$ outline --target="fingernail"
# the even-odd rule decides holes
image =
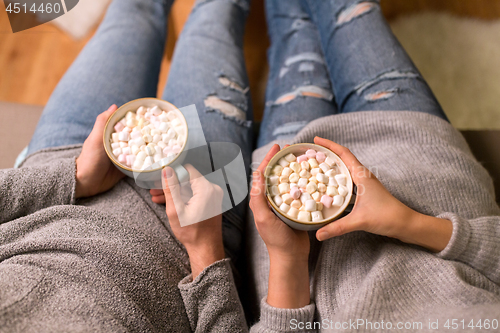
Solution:
[[[319,241],[322,241],[329,238],[329,233],[326,231],[322,231],[318,232],[318,233],[317,237]]]
[[[164,170],[164,174],[165,178],[169,178],[172,177],[173,173],[171,168],[165,168]]]
[[[254,171],[253,174],[253,178],[257,178],[260,177],[260,172],[256,171]]]

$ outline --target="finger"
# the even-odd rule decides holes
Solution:
[[[150,189],[150,192],[151,196],[161,196],[159,195],[163,196],[164,194],[164,193],[163,189]]]
[[[162,171],[162,176],[163,190],[165,199],[167,216],[168,216],[170,221],[175,223],[179,223],[178,215],[182,212],[184,208],[184,204],[181,197],[180,190],[180,185],[173,169],[169,167],[165,167]]]
[[[359,180],[358,174],[366,174],[366,172],[358,172],[361,171],[367,170],[352,153],[349,149],[334,142],[320,137],[315,137],[313,141],[317,144],[328,148],[338,155],[345,164],[351,173],[351,176],[356,184]]]
[[[166,203],[165,198],[166,197],[162,194],[161,196],[152,196],[151,200],[155,203],[159,204],[163,204]]]
[[[260,165],[259,164],[258,171],[261,171],[259,172],[264,173],[264,171],[269,162],[276,153],[279,152],[280,148],[280,146],[276,144],[271,147],[271,148],[264,158]]]
[[[261,221],[266,221],[272,219],[274,216],[268,205],[265,193],[265,188],[264,177],[260,170],[256,170],[258,171],[253,172],[252,187],[250,194],[251,198],[250,203],[250,207],[253,213],[256,222]]]
[[[325,226],[317,231],[316,236],[319,241],[323,241],[330,238],[339,236],[355,231],[363,230],[361,221],[357,220],[355,215],[349,213],[348,215]]]

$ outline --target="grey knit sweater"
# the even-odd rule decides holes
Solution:
[[[492,181],[484,169],[474,159],[461,135],[447,123],[433,116],[414,112],[361,112],[323,118],[308,125],[291,142],[311,142],[316,134],[349,147],[362,163],[371,169],[394,195],[409,206],[423,213],[450,219],[454,226],[452,239],[446,249],[436,254],[383,237],[357,232],[320,243],[313,240],[311,259],[311,304],[301,309],[275,309],[265,303],[269,263],[267,252],[251,221],[247,224],[249,281],[245,287],[252,298],[256,324],[251,329],[255,332],[292,332],[308,322],[323,330],[340,325],[342,331],[385,330],[389,321],[394,330],[402,323],[404,331],[425,331],[438,320],[439,330],[443,332],[446,319],[464,319],[467,325],[471,319],[500,319],[500,211],[494,200]],[[29,157],[20,169],[0,171],[0,332],[73,332],[77,331],[198,332],[239,332],[247,329],[227,259],[209,267],[192,282],[189,274],[189,263],[185,250],[171,234],[163,206],[152,203],[148,191],[139,188],[128,178],[104,194],[75,202],[75,158],[79,153],[79,147],[64,147],[35,153]],[[254,161],[260,161],[269,147],[264,147],[254,152]],[[352,326],[361,320],[365,320],[366,326]],[[404,329],[409,322],[415,329]]]

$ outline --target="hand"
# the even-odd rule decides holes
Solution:
[[[217,185],[211,183],[205,178],[192,166],[188,164],[184,165],[190,176],[190,184],[193,195],[186,204],[181,197],[181,186],[172,168],[168,167],[164,168],[162,175],[163,190],[166,207],[166,211],[172,231],[177,239],[184,245],[189,255],[193,279],[207,267],[215,262],[225,258],[222,234],[222,210],[223,190]]]
[[[103,134],[106,123],[109,118],[118,107],[113,104],[108,110],[100,114],[97,118],[92,131],[84,143],[82,149],[81,153],[76,160],[76,198],[89,197],[106,191],[112,188],[118,181],[124,177],[124,174],[115,167],[107,155],[103,145]]]
[[[281,148],[275,144],[268,153],[258,168],[253,174],[252,187],[250,194],[250,207],[253,213],[256,227],[267,247],[270,258],[270,270],[267,303],[272,306],[280,308],[299,308],[310,304],[308,261],[310,246],[308,232],[293,229],[278,218],[270,209],[266,198],[265,181],[263,174],[266,167],[270,160]]]
[[[314,142],[332,150],[343,160],[350,172],[354,183],[358,186],[358,191],[355,204],[352,211],[346,216],[322,228],[317,231],[317,239],[323,241],[332,237],[339,236],[354,231],[364,231],[379,235],[395,238],[407,243],[419,245],[436,252],[443,250],[449,242],[452,232],[452,225],[451,221],[421,214],[408,207],[394,197],[370,171],[360,163],[352,153],[346,148],[331,141],[316,136]]]

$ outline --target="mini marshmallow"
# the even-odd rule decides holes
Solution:
[[[125,132],[120,132],[119,135],[119,140],[122,141],[129,141],[129,133]]]
[[[288,183],[289,181],[289,176],[283,175],[283,172],[279,178],[279,183]]]
[[[331,167],[335,165],[335,159],[331,158],[332,157],[328,157],[325,159],[325,163]]]
[[[317,178],[318,182],[325,184],[328,183],[329,179],[327,176],[321,173],[319,173],[316,176],[316,180]]]
[[[150,144],[147,145],[145,149],[145,153],[149,156],[151,156],[155,154],[156,152],[155,145],[150,143]]]
[[[339,187],[338,186],[338,184],[334,177],[329,177],[328,187],[329,186]]]
[[[306,200],[305,204],[304,202],[305,210],[311,212],[316,210],[316,201],[312,199],[310,200]]]
[[[319,164],[320,163],[321,163],[325,161],[326,157],[326,155],[322,152],[317,152],[315,157]]]
[[[338,194],[344,197],[347,195],[348,191],[347,187],[340,185],[338,188]]]
[[[326,194],[332,197],[334,197],[334,196],[339,194],[337,190],[338,189],[333,186],[328,186],[327,189]]]
[[[161,132],[165,132],[165,133],[167,132],[169,128],[169,124],[167,122],[163,122],[163,120],[158,127],[158,128]]]
[[[299,163],[295,162],[291,162],[289,166],[293,171],[294,172],[299,173],[301,171],[301,167]]]
[[[282,197],[279,195],[277,195],[273,197],[273,200],[278,207],[283,203]]]
[[[327,191],[327,186],[323,183],[319,183],[318,186],[318,191],[321,193],[323,193]]]
[[[314,222],[318,222],[322,220],[323,220],[323,216],[321,211],[313,211],[311,214],[313,223]]]
[[[301,178],[310,178],[311,176],[312,175],[308,172],[310,171],[305,170],[301,170],[299,175],[300,175]]]
[[[120,143],[116,142],[114,143],[112,143],[111,146],[113,150],[119,148],[121,148]]]
[[[312,168],[310,172],[311,176],[315,176],[319,173],[321,172],[319,168]]]
[[[290,190],[290,194],[293,199],[299,199],[302,193],[299,189],[300,188],[295,187]]]
[[[342,174],[339,174],[334,177],[338,184],[341,185],[345,186],[347,182],[347,178],[346,175]]]
[[[143,161],[136,158],[132,167],[134,169],[138,169],[138,170],[142,169],[143,163]]]
[[[310,212],[306,211],[299,211],[297,219],[301,221],[308,222],[311,220],[311,216]]]
[[[135,145],[139,146],[140,147],[146,144],[146,143],[143,139],[142,137],[138,138],[134,140]]]
[[[130,155],[131,153],[131,148],[129,147],[123,147],[122,149],[122,153],[125,155]]]
[[[303,155],[301,155],[297,157],[297,161],[298,163],[307,162],[308,158],[305,154]]]
[[[300,163],[302,170],[304,170],[308,171],[310,168],[310,166],[308,162],[306,161],[304,161]]]
[[[337,207],[343,206],[342,205],[344,201],[344,198],[342,196],[338,195],[337,195],[333,197],[333,201],[332,206]]]
[[[337,174],[334,169],[329,169],[328,171],[324,172],[326,176],[327,175],[329,177],[333,177]]]
[[[284,194],[289,192],[290,191],[290,187],[288,183],[282,183],[278,185],[279,190],[280,194]]]
[[[324,210],[322,209],[324,208],[322,203],[321,202],[317,202],[316,207],[318,208],[315,210],[320,211]]]
[[[136,157],[135,155],[127,155],[126,158],[126,162],[127,166],[132,167],[135,161]]]
[[[272,170],[272,172],[273,174],[278,176],[282,174],[281,173],[283,169],[283,167],[279,165],[275,165]]]
[[[151,114],[154,116],[159,116],[162,112],[162,111],[158,106],[154,106],[154,107],[150,109]]]
[[[274,196],[279,195],[280,193],[279,188],[278,190],[278,186],[274,185],[270,187],[271,194]]]
[[[278,185],[279,183],[279,177],[277,176],[270,176],[269,179],[269,184],[274,185]]]
[[[171,147],[177,144],[177,141],[174,139],[170,139],[168,142],[168,146],[172,146]]]
[[[312,158],[308,160],[309,166],[310,164],[311,169],[314,168],[318,168],[319,166],[318,161],[317,163],[316,159]]]
[[[322,162],[319,166],[321,170],[325,173],[330,170],[330,166],[327,164],[323,162],[323,164]]]
[[[169,111],[167,114],[168,119],[171,121],[177,118],[177,114],[173,111]]]
[[[162,142],[164,141],[159,141],[157,144],[157,146],[161,148],[162,149],[163,149],[167,146],[166,143]]]
[[[113,154],[116,158],[117,157],[122,154],[122,149],[120,148],[115,149],[113,150]]]
[[[126,147],[128,147],[128,142],[119,142],[120,149],[121,147],[122,149]]]
[[[117,142],[119,141],[119,137],[118,133],[112,133],[112,142],[116,143]]]
[[[125,165],[126,161],[126,155],[124,154],[120,154],[118,157],[118,161],[121,163],[124,163]]]
[[[136,155],[140,150],[139,146],[135,145],[133,145],[132,144],[131,149],[132,154]]]
[[[116,132],[120,132],[124,129],[125,125],[123,123],[119,122],[115,124],[114,129]]]
[[[143,116],[146,112],[146,108],[142,106],[138,108],[136,112],[137,114],[138,115]]]
[[[292,173],[289,177],[289,182],[292,183],[297,183],[300,178],[300,176],[296,173]]]
[[[154,158],[155,163],[160,161],[161,159],[162,161],[163,156],[160,154],[156,154],[155,153]]]
[[[309,159],[315,158],[317,152],[316,151],[312,149],[308,149],[305,154]]]
[[[130,128],[132,128],[136,126],[137,122],[134,118],[129,118],[131,119],[127,119],[126,126]]]
[[[287,167],[285,167],[282,171],[281,175],[284,176],[289,177],[293,172],[293,170],[291,168]]]
[[[181,126],[182,125],[181,121],[177,118],[175,120],[174,118],[171,122],[171,123],[174,127],[178,126]]]
[[[132,131],[130,135],[131,139],[135,140],[136,139],[142,137],[142,133],[139,131]]]
[[[152,142],[156,144],[157,143],[161,140],[161,135],[159,134],[155,134],[153,137],[153,138]]]
[[[282,195],[282,198],[283,202],[289,205],[293,202],[294,198],[292,198],[292,196],[290,194],[286,193]]]
[[[312,199],[311,195],[307,192],[306,192],[302,193],[302,194],[300,198],[300,201],[303,203],[305,203],[306,200]]]
[[[313,182],[309,182],[306,187],[306,191],[310,194],[311,194],[317,191],[318,190],[317,185]]]
[[[321,198],[320,202],[325,206],[323,207],[329,208],[331,207],[333,200],[333,198],[327,195],[323,195]]]
[[[302,202],[299,200],[293,200],[291,204],[290,205],[290,206],[298,209],[302,206]]]
[[[304,188],[308,185],[308,179],[304,178],[300,178],[297,183],[298,186]]]
[[[282,203],[279,208],[280,208],[280,210],[286,214],[290,209],[290,206],[288,204],[284,203]]]
[[[291,217],[292,218],[297,219],[299,212],[299,210],[297,208],[293,207],[291,207],[287,213],[287,215]]]
[[[153,141],[153,137],[149,134],[145,134],[147,135],[143,135],[142,139],[145,143],[149,143]]]
[[[269,177],[269,183],[272,185],[278,185],[279,183],[279,176],[274,175]]]
[[[278,160],[278,164],[284,168],[288,166],[289,164],[289,163],[286,159],[282,158]]]
[[[141,132],[143,135],[150,134],[151,134],[151,128],[148,124],[148,126],[143,127],[141,131]]]
[[[289,154],[284,157],[285,159],[286,160],[291,163],[292,162],[296,161],[296,156],[293,154],[291,153]]]
[[[310,196],[317,202],[320,201],[321,197],[321,196],[320,192],[317,191],[315,192]]]
[[[310,182],[312,182],[316,184],[317,186],[318,182],[315,176],[311,176],[308,180]]]
[[[294,188],[298,188],[298,185],[295,183],[290,183],[290,189]],[[300,191],[300,188],[299,189]]]

